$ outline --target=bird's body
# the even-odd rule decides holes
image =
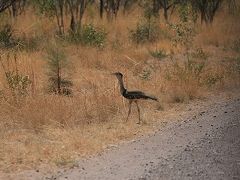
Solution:
[[[131,112],[131,106],[132,102],[135,102],[137,106],[139,115],[139,124],[140,122],[140,110],[138,105],[137,100],[142,99],[149,99],[153,100],[158,101],[156,97],[150,96],[145,94],[144,92],[140,91],[128,91],[124,86],[123,81],[123,77],[122,73],[116,72],[118,73],[113,73],[117,78],[119,82],[120,88],[120,92],[122,96],[129,100],[129,110],[127,118],[128,121],[128,118]]]
[[[130,99],[147,99],[156,100],[157,102],[157,98],[149,96],[150,95],[146,95],[144,92],[138,91],[127,91],[127,90],[122,94],[125,98]]]

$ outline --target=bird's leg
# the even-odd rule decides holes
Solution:
[[[140,116],[140,109],[136,100],[135,102],[137,106],[138,113],[139,117],[139,121],[138,123],[139,125],[141,121]]]
[[[128,121],[129,116],[131,112],[131,110],[132,100],[129,100],[129,109],[127,117],[127,120],[125,121]]]

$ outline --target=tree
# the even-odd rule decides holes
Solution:
[[[169,9],[174,7],[175,5],[179,3],[179,1],[177,0],[153,0],[158,2],[155,2],[157,7],[157,8],[161,9],[159,8],[163,8],[164,13],[164,17],[167,22],[168,20],[168,11]]]
[[[9,7],[10,11],[12,16],[15,17],[18,15],[20,15],[23,11],[24,13],[24,11],[26,4],[26,0],[18,0],[14,1],[11,5],[11,7]]]
[[[100,18],[104,17],[103,16],[104,6],[104,0],[101,0],[99,1],[100,5],[99,7],[101,8],[99,8],[100,12],[99,10],[100,14]]]
[[[82,20],[87,5],[94,2],[94,0],[35,0],[37,5],[37,6],[42,14],[44,14],[48,16],[52,16],[56,18],[58,27],[58,31],[60,35],[63,35],[65,32],[64,15],[64,11],[66,16],[70,16],[71,21],[70,22],[70,30],[75,33],[77,30],[81,28]]]
[[[85,10],[88,5],[89,4],[93,2],[93,0],[66,0],[67,3],[69,7],[71,19],[70,28],[72,32],[76,32],[78,28],[79,29],[80,29],[82,24],[82,20]]]
[[[228,3],[228,8],[230,13],[233,14],[236,12],[237,12],[238,8],[238,4],[237,4],[236,0],[229,0]]]
[[[195,8],[200,12],[201,16],[201,23],[205,22],[207,24],[212,23],[215,15],[220,6],[223,1],[223,0],[192,0],[192,4],[194,8]]]
[[[63,35],[65,30],[64,27],[64,17],[63,19],[64,12],[64,8],[65,0],[35,0],[35,4],[38,9],[39,9],[40,13],[50,17],[55,17],[57,22],[58,28],[58,33],[61,35]]]
[[[119,10],[122,0],[101,0],[99,1],[100,5],[100,15],[101,19],[103,16],[103,12],[105,12],[102,10],[105,10],[107,15],[108,20],[111,20],[114,16],[116,19],[117,15],[117,14]]]
[[[70,74],[68,70],[69,68],[69,62],[63,50],[58,47],[55,46],[50,48],[49,49],[47,52],[47,62],[48,68],[49,92],[51,92],[55,93],[59,95],[69,95],[73,92],[71,92],[71,88],[73,85],[73,83],[68,79],[69,74]]]
[[[0,0],[0,13],[4,11],[15,3],[17,0]]]
[[[123,3],[123,8],[124,14],[126,10],[130,9],[133,5],[137,3],[137,0],[123,0],[122,5]]]

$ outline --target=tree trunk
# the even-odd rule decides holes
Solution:
[[[100,0],[100,18],[103,18],[103,14],[104,6],[104,1],[102,0]]]
[[[166,8],[164,8],[164,17],[167,22],[168,20],[168,9]]]

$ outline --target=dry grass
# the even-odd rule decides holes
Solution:
[[[131,138],[152,129],[157,120],[161,121],[162,109],[167,110],[170,103],[187,102],[192,99],[203,97],[209,92],[219,89],[233,88],[239,86],[239,74],[236,70],[228,71],[233,67],[237,67],[237,60],[223,61],[228,57],[235,59],[238,54],[229,48],[224,48],[227,44],[231,43],[239,37],[240,27],[236,22],[234,17],[226,17],[229,19],[222,21],[221,18],[227,14],[219,14],[212,27],[198,27],[199,31],[194,43],[194,48],[202,48],[207,55],[206,60],[196,54],[193,59],[195,68],[204,62],[204,69],[197,76],[195,71],[186,67],[187,58],[182,53],[170,54],[174,51],[171,40],[166,36],[162,36],[156,43],[136,46],[129,41],[128,30],[134,28],[138,20],[136,11],[127,19],[121,15],[112,23],[91,18],[92,14],[88,15],[85,20],[91,19],[93,23],[99,26],[105,27],[108,33],[107,46],[102,51],[96,48],[64,44],[67,56],[74,66],[72,78],[74,84],[73,97],[65,97],[47,94],[45,90],[47,83],[45,57],[45,51],[41,50],[34,52],[17,52],[17,63],[14,63],[13,52],[10,52],[10,59],[7,60],[7,50],[1,50],[3,63],[10,69],[18,67],[18,71],[29,76],[32,82],[28,90],[29,96],[16,99],[9,90],[2,67],[0,67],[0,115],[1,119],[0,126],[0,171],[10,171],[14,169],[28,169],[43,163],[48,163],[60,166],[69,164],[74,165],[77,158],[97,152],[107,147],[107,145]],[[134,122],[137,117],[134,113],[129,123],[124,123],[128,105],[126,101],[120,96],[117,81],[109,73],[119,71],[125,75],[125,85],[131,89],[140,89],[160,98],[160,103],[142,102],[142,116],[145,122],[141,127],[137,126]],[[53,22],[46,23],[46,19],[26,15],[24,20],[16,25],[19,34],[24,33],[29,36],[35,33],[39,36],[46,35],[46,39],[41,42],[43,47],[50,41],[54,28]],[[160,62],[150,56],[149,50],[155,50],[163,48],[169,56]],[[166,33],[169,29],[161,23],[162,28]]]

